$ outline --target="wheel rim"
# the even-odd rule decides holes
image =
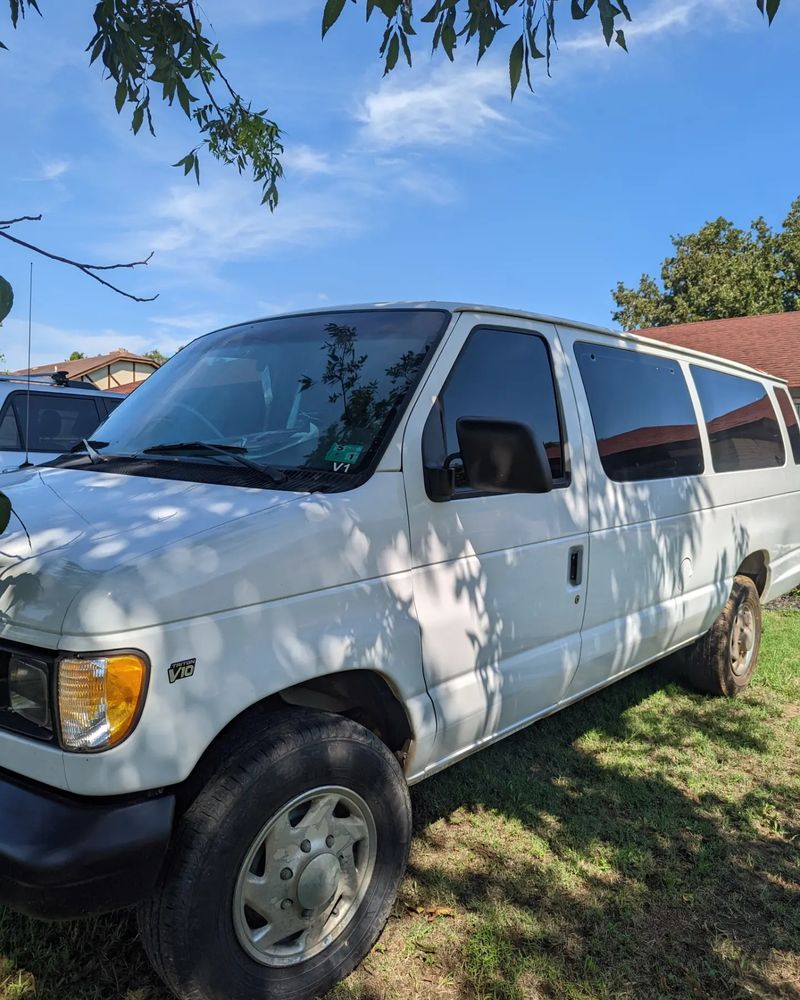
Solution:
[[[233,909],[234,925],[240,945],[259,963],[272,966],[287,966],[304,962],[331,944],[349,925],[367,891],[375,865],[377,840],[374,818],[366,802],[352,790],[327,785],[305,792],[287,804],[265,824],[248,851],[237,877]]]
[[[750,667],[753,659],[756,637],[756,623],[753,609],[747,604],[743,604],[738,609],[732,625],[730,643],[731,667],[734,675],[739,676],[746,674]]]

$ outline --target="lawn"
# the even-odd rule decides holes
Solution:
[[[677,681],[676,664],[665,661],[447,771],[412,791],[417,829],[408,874],[388,929],[362,967],[330,996],[330,1000],[570,998],[791,998],[800,996],[800,612],[768,611],[758,677],[745,697],[731,702],[691,694]],[[0,1000],[166,1000],[166,994],[148,969],[131,918],[121,915],[69,925],[44,925],[0,910]]]

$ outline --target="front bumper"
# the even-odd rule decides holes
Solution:
[[[48,919],[69,919],[131,906],[146,899],[155,887],[171,836],[175,809],[175,796],[169,793],[138,800],[109,800],[71,797],[20,780],[6,773],[0,773],[0,903],[32,916]]]

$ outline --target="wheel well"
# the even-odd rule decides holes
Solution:
[[[769,557],[767,552],[763,550],[759,550],[750,554],[744,559],[739,568],[736,575],[743,575],[749,577],[753,582],[760,596],[763,595],[767,585],[769,569]]]
[[[402,764],[414,735],[402,703],[383,676],[368,670],[350,670],[311,679],[307,682],[284,690],[277,697],[287,705],[317,709],[347,716],[373,732],[399,757]]]
[[[300,707],[335,713],[349,718],[375,733],[398,758],[404,768],[414,734],[402,704],[384,677],[369,670],[351,670],[316,678],[273,695],[251,705],[227,724],[206,749],[190,775],[178,789],[178,812],[182,814],[235,742],[245,723],[256,717],[263,718],[266,732],[270,713],[286,711],[287,707]]]

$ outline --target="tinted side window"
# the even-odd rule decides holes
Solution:
[[[64,453],[84,437],[90,437],[101,421],[94,399],[83,396],[50,393],[30,395],[30,421],[26,423],[27,394],[17,393],[13,403],[21,428],[29,427],[30,442],[29,446],[31,451]]]
[[[17,424],[14,412],[12,406],[8,405],[0,423],[0,450],[5,451],[17,451],[21,450],[21,446]]]
[[[699,396],[710,440],[713,466],[716,472],[722,472],[780,466],[785,462],[785,450],[776,414],[765,388],[760,382],[692,364],[692,372]]]
[[[700,432],[684,375],[678,364],[671,359],[597,344],[575,343],[575,354],[586,391],[602,464],[610,479],[625,482],[701,474],[704,467]]]
[[[534,429],[548,456],[554,481],[563,481],[565,476],[563,439],[549,351],[545,341],[538,335],[477,327],[471,334],[426,424],[423,439],[423,451],[425,464],[442,467],[447,457],[457,455],[459,448],[455,422],[461,417],[481,417],[522,422]],[[451,463],[456,470],[457,490],[470,490],[456,459]]]
[[[101,416],[104,418],[112,413],[123,401],[124,397],[116,399],[109,397],[99,397],[97,401],[101,409]]]
[[[795,463],[800,465],[800,427],[797,410],[786,390],[781,389],[777,389],[776,394],[781,411],[787,426],[790,443]]]

